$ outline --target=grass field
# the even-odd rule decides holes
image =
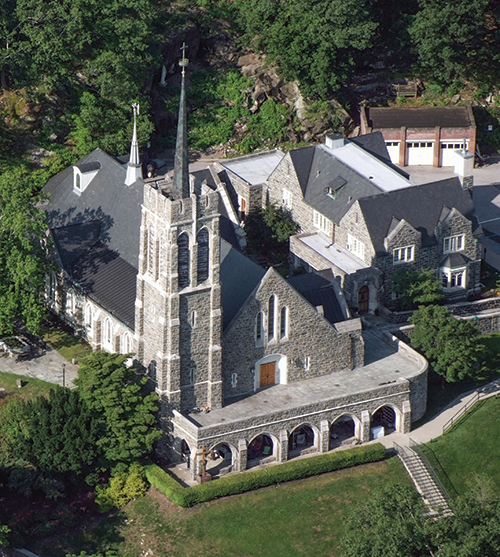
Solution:
[[[500,422],[500,398],[493,397],[477,404],[470,413],[461,420],[445,435],[438,438],[423,446],[424,452],[451,496],[464,493],[471,485],[476,474],[485,474],[490,477],[497,493],[500,493],[500,447],[498,430]]]
[[[44,340],[48,343],[63,356],[66,360],[71,361],[74,359],[78,361],[84,357],[92,353],[92,349],[89,344],[85,342],[85,340],[59,328],[51,327],[46,330],[44,336]]]
[[[116,548],[122,557],[138,557],[151,548],[153,555],[173,557],[233,557],[286,557],[320,555],[327,557],[340,557],[340,542],[343,530],[342,517],[355,503],[364,501],[372,490],[389,482],[411,485],[411,481],[397,457],[385,461],[365,465],[222,499],[187,509],[175,506],[155,489],[151,489],[147,496],[128,505],[113,520],[105,522],[72,540],[60,540],[66,546],[38,549],[43,557],[60,557],[70,548],[77,554],[82,549],[92,551]]]
[[[5,394],[15,394],[27,399],[34,398],[40,395],[45,395],[52,389],[56,387],[55,385],[38,379],[5,372],[0,372],[0,388],[5,389]],[[18,388],[16,383],[17,379],[22,379],[23,383],[23,388]]]

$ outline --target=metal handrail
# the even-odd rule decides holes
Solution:
[[[410,438],[409,439],[409,447],[417,453],[426,469],[431,476],[447,503],[450,501],[450,497],[446,489],[437,475],[435,471],[422,450],[419,445],[419,444]]]
[[[443,434],[460,418],[473,406],[480,400],[481,396],[477,390],[473,397],[462,406],[443,426],[442,431]]]

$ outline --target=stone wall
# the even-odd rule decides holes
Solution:
[[[266,195],[268,201],[282,205],[283,195],[283,189],[287,189],[292,195],[292,205],[286,208],[290,210],[293,220],[300,225],[300,231],[303,233],[309,233],[317,231],[313,224],[313,209],[304,201],[301,187],[299,182],[289,152],[282,160],[270,176],[268,182]]]
[[[364,353],[360,323],[357,329],[347,333],[340,333],[313,307],[292,288],[284,279],[271,269],[264,278],[258,290],[242,309],[223,336],[223,376],[225,397],[235,396],[252,392],[259,386],[259,362],[264,359],[277,362],[277,375],[276,382],[287,383],[330,373],[337,370],[350,369],[362,361]],[[267,324],[269,299],[271,295],[276,296],[275,325],[275,336],[269,341]],[[280,316],[282,307],[287,307],[288,319],[287,333],[282,339],[280,333]],[[256,319],[260,311],[264,315],[263,342],[256,341]],[[354,352],[356,360],[352,361]],[[235,384],[234,372],[237,376]]]

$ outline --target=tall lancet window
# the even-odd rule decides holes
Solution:
[[[179,288],[183,288],[189,286],[190,282],[190,260],[189,239],[188,234],[184,233],[179,236],[177,240],[178,252],[178,284]]]
[[[197,285],[207,280],[209,275],[209,234],[207,228],[202,228],[197,235],[198,250],[197,273]]]
[[[151,273],[155,272],[154,271],[155,247],[155,234],[153,225],[149,224],[147,228],[147,239],[146,246],[147,256],[146,260],[147,264],[147,270]]]
[[[268,307],[268,340],[272,340],[275,335],[275,314],[276,298],[274,294],[269,298]]]

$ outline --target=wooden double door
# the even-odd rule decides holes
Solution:
[[[259,387],[263,387],[275,384],[276,368],[276,362],[269,362],[271,363],[260,364],[260,378]]]

